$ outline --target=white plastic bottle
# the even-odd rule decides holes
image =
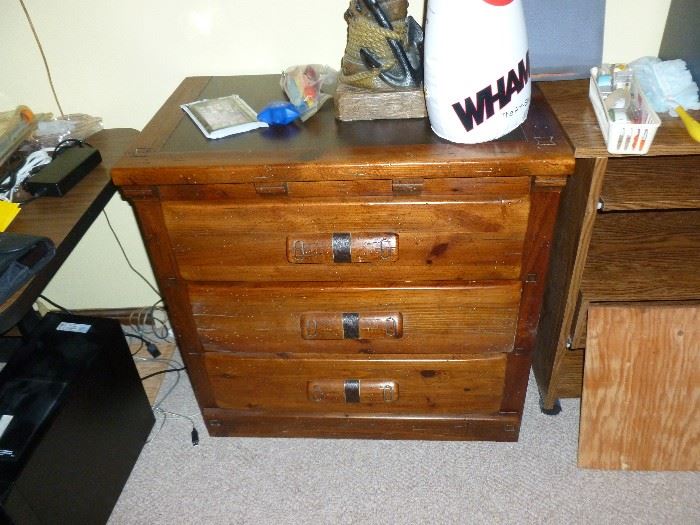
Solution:
[[[471,144],[497,139],[518,127],[527,117],[531,95],[530,66],[522,0],[427,0],[424,57],[424,82],[427,108],[431,127],[437,135],[452,142]]]

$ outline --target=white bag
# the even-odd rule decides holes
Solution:
[[[431,127],[437,135],[452,142],[472,144],[494,140],[512,131],[526,120],[531,96],[530,68],[524,15],[521,0],[428,0],[426,20],[424,56],[424,82],[427,108]]]

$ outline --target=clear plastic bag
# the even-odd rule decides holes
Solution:
[[[324,103],[333,96],[337,82],[338,72],[328,66],[313,64],[290,67],[283,72],[280,82],[281,86],[291,103],[299,110],[301,120],[305,121],[317,112]]]
[[[84,140],[93,134],[103,129],[102,120],[101,118],[83,114],[70,114],[52,119],[40,120],[33,135],[33,139],[38,143],[39,147],[52,147],[67,139]]]

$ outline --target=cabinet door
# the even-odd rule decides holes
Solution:
[[[700,320],[700,305],[684,305],[649,305],[596,305],[590,309],[580,429],[579,467],[632,470],[698,470],[700,466]]]

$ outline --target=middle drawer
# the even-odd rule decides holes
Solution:
[[[519,278],[529,210],[528,194],[508,197],[431,197],[421,201],[373,197],[353,198],[346,201],[315,199],[243,201],[207,201],[196,203],[188,201],[164,201],[163,214],[180,275],[188,281],[365,281],[390,280],[488,280]]]
[[[424,283],[420,285],[396,284],[390,287],[364,284],[319,283],[223,284],[189,283],[188,289],[195,323],[204,351],[385,354],[398,353],[460,353],[509,352],[513,349],[522,284],[518,281],[485,283]]]

